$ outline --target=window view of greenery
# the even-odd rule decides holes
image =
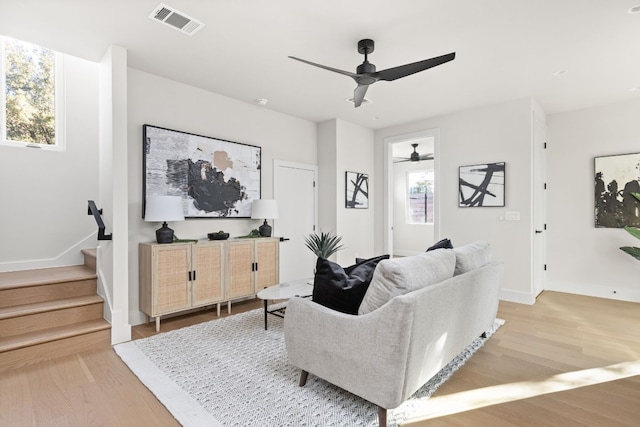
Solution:
[[[20,41],[8,38],[3,38],[4,48],[4,57],[2,58],[4,65],[5,93],[5,140],[29,143],[34,143],[55,145],[55,55],[54,51]]]
[[[433,223],[434,217],[434,207],[433,203],[434,199],[434,177],[433,170],[427,170],[423,171],[412,171],[407,173],[408,194],[407,215],[407,223],[416,224]]]

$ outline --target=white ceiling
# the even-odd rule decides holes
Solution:
[[[530,96],[537,100],[548,114],[639,98],[640,92],[629,89],[640,86],[640,15],[626,12],[640,0],[417,0],[318,1],[280,0],[167,0],[163,2],[207,25],[191,37],[147,18],[161,0],[0,0],[0,33],[98,62],[111,43],[127,48],[130,67],[196,86],[248,103],[264,97],[269,101],[265,108],[317,122],[337,118],[373,129],[377,129],[460,110]],[[355,47],[361,38],[373,38],[377,48],[368,58],[380,70],[456,51],[455,61],[392,82],[380,81],[371,86],[366,96],[374,102],[356,109],[344,100],[352,96],[356,84],[351,78],[292,60],[289,55],[352,72],[364,60]],[[569,70],[565,75],[553,76],[557,70]]]

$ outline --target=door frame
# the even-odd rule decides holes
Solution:
[[[396,143],[423,138],[434,137],[434,161],[433,165],[434,171],[434,241],[440,240],[440,162],[440,128],[433,128],[384,138],[383,142],[384,152],[384,182],[383,186],[384,190],[383,199],[384,206],[383,213],[383,243],[384,253],[393,254],[393,221],[394,217],[393,206],[393,165],[392,146]]]

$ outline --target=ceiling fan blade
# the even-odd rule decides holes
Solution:
[[[324,69],[341,74],[346,75],[355,79],[358,77],[358,74],[353,73],[346,71],[334,68],[319,64],[311,62],[306,60],[291,56],[287,56],[290,58],[310,65]]]
[[[354,104],[355,108],[359,107],[362,103],[363,101],[369,85],[358,85],[354,91]]]
[[[420,160],[434,160],[433,153],[428,153],[430,154],[424,154],[419,156]]]
[[[455,52],[448,54],[417,62],[383,70],[375,73],[379,80],[391,81],[437,66],[455,59]]]

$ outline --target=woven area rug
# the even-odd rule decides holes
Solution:
[[[305,387],[298,387],[300,370],[288,364],[283,333],[283,319],[269,316],[269,329],[264,331],[264,314],[262,308],[146,338],[117,345],[115,351],[141,381],[163,404],[183,426],[236,426],[240,427],[287,426],[377,426],[377,407],[370,403],[310,374]],[[479,338],[398,408],[388,411],[388,426],[396,426],[409,418],[420,401],[426,399],[476,352],[487,339]],[[498,318],[486,336],[491,336],[504,322]]]

